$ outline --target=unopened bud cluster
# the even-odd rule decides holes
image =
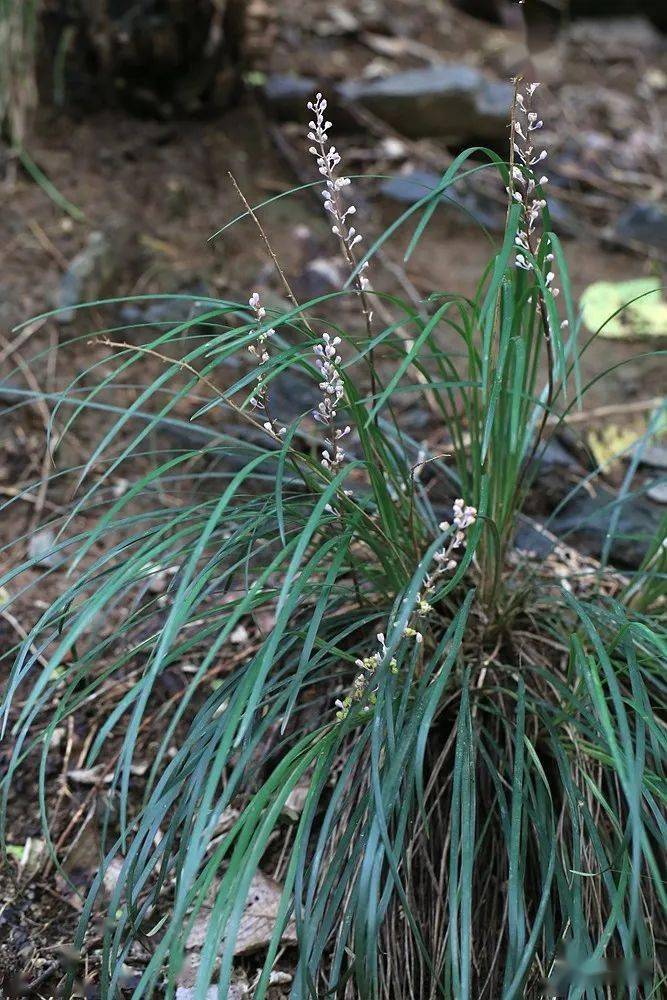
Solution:
[[[330,430],[330,437],[324,439],[325,447],[321,453],[321,466],[330,471],[334,472],[345,459],[345,453],[338,443],[351,432],[349,427],[335,429],[334,425],[339,404],[344,394],[344,387],[339,368],[342,361],[337,349],[340,342],[340,337],[332,337],[329,333],[325,332],[320,343],[315,346],[316,364],[322,378],[319,386],[323,394],[322,399],[312,416],[315,420],[328,426]]]
[[[340,370],[342,359],[338,351],[339,337],[333,337],[326,331],[322,336],[321,342],[315,345],[316,364],[322,379],[319,384],[322,394],[322,399],[313,413],[313,418],[328,428],[328,437],[324,437],[324,446],[321,451],[320,465],[330,473],[335,473],[345,459],[346,454],[340,443],[351,431],[349,424],[342,428],[335,426],[339,405],[344,395],[344,385]],[[325,509],[332,514],[339,513],[332,505],[328,504]],[[350,496],[352,491],[344,490],[345,495]]]
[[[356,265],[354,249],[362,240],[362,235],[347,221],[356,214],[356,207],[352,204],[345,207],[341,193],[350,183],[350,179],[337,173],[342,159],[335,146],[328,145],[329,133],[333,122],[326,120],[325,113],[329,104],[321,93],[317,93],[314,101],[309,101],[306,108],[314,114],[314,119],[309,122],[308,138],[314,145],[309,146],[309,152],[315,156],[320,174],[326,179],[323,194],[325,210],[333,217],[332,232],[339,239],[344,258],[349,266],[354,269]],[[359,291],[365,291],[369,286],[368,279],[361,273],[368,266],[366,261],[356,276],[355,285]]]
[[[417,594],[416,612],[417,616],[426,616],[433,608],[428,600],[435,591],[438,578],[445,573],[454,570],[457,564],[455,553],[465,548],[467,531],[475,522],[477,515],[476,508],[466,505],[462,499],[454,501],[453,520],[454,532],[446,546],[435,554],[436,569],[426,578],[424,594]],[[337,720],[341,721],[346,718],[354,704],[360,703],[363,711],[370,711],[375,703],[375,695],[370,689],[371,682],[379,667],[387,662],[392,673],[398,673],[398,666],[395,658],[389,659],[384,633],[378,633],[376,637],[380,648],[367,657],[354,661],[361,672],[354,679],[350,693],[343,699],[335,700]],[[402,638],[413,640],[418,646],[423,644],[423,633],[409,624],[403,629]],[[439,527],[443,531],[448,531],[453,526],[444,521]]]
[[[336,699],[335,704],[337,709],[336,718],[340,721],[346,718],[350,710],[355,703],[361,703],[362,711],[370,711],[376,700],[376,695],[368,689],[377,669],[389,658],[384,634],[379,632],[376,637],[380,648],[368,657],[356,659],[355,663],[360,671],[353,681],[349,694],[343,699]],[[398,666],[395,658],[390,658],[389,663],[389,669],[394,673],[398,672]]]
[[[512,168],[511,189],[512,197],[522,205],[522,223],[515,240],[517,248],[515,262],[519,268],[529,271],[534,269],[533,259],[539,252],[541,240],[539,225],[541,213],[547,202],[539,195],[538,186],[543,187],[549,180],[544,174],[535,180],[535,167],[547,158],[547,152],[544,148],[538,151],[534,134],[544,126],[533,106],[533,99],[539,83],[530,83],[517,92],[513,125],[512,146],[517,161]],[[559,290],[553,287],[554,273],[549,269],[544,282],[556,296]],[[548,264],[553,261],[553,254],[549,253],[545,257]]]
[[[251,296],[248,303],[255,317],[258,329],[256,341],[249,344],[248,351],[257,363],[256,385],[249,401],[255,409],[262,412],[264,429],[274,437],[280,438],[286,434],[286,428],[280,427],[268,412],[267,394],[263,369],[270,357],[267,345],[269,340],[276,333],[273,328],[264,329],[263,322],[266,316],[266,310],[261,304],[259,294],[255,291]]]
[[[343,382],[339,369],[342,359],[338,352],[340,337],[332,337],[326,331],[322,336],[322,340],[313,349],[316,356],[316,365],[323,379],[319,384],[324,396],[313,414],[314,419],[320,423],[329,424],[337,416],[337,407],[344,394]]]
[[[475,523],[477,516],[477,509],[472,506],[466,505],[463,499],[459,498],[454,501],[452,524],[446,521],[440,522],[439,527],[441,531],[446,532],[453,527],[454,531],[445,545],[434,554],[435,569],[425,578],[424,589],[425,598],[420,594],[418,608],[420,614],[426,614],[432,609],[428,599],[435,593],[437,582],[442,576],[455,570],[458,564],[458,557],[466,547],[466,532]]]

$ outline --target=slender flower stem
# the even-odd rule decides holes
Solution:
[[[323,380],[318,384],[324,396],[313,414],[314,419],[328,428],[329,437],[324,440],[325,447],[321,452],[320,465],[330,473],[334,474],[346,457],[340,441],[350,433],[351,427],[336,428],[337,409],[344,395],[344,384],[339,369],[342,359],[337,350],[340,339],[325,332],[320,343],[315,346],[316,364]],[[329,504],[328,510],[332,513],[337,513]]]
[[[251,405],[256,409],[262,411],[266,418],[262,425],[266,432],[279,441],[286,433],[286,428],[280,426],[271,414],[264,376],[263,367],[270,357],[267,345],[269,340],[276,332],[273,328],[263,328],[263,321],[266,315],[266,309],[261,305],[259,294],[255,291],[251,296],[248,303],[255,316],[258,325],[257,346],[252,342],[248,347],[248,351],[258,362],[255,391],[250,398]]]
[[[517,249],[515,261],[517,267],[526,271],[535,271],[544,237],[539,228],[540,217],[547,202],[537,192],[549,181],[543,174],[537,181],[533,169],[547,158],[547,150],[536,151],[532,134],[542,128],[543,124],[534,108],[534,96],[539,84],[531,83],[520,87],[520,81],[516,80],[511,120],[510,177],[508,191],[511,200],[517,201],[522,207],[522,221],[515,240]],[[517,481],[514,497],[518,495],[525,476],[534,459],[548,421],[555,395],[553,337],[547,302],[542,288],[537,282],[535,291],[547,360],[547,395],[540,423],[534,438],[532,448]],[[544,284],[555,298],[560,291],[554,284],[555,274],[549,269],[544,278]],[[543,256],[548,266],[555,259],[550,251]]]
[[[457,567],[456,551],[465,548],[467,530],[476,522],[477,509],[467,505],[459,498],[453,502],[453,525],[455,530],[445,546],[434,555],[435,569],[424,579],[424,592],[417,594],[415,608],[408,625],[403,629],[402,638],[412,640],[419,646],[423,646],[424,637],[421,628],[416,628],[420,619],[426,618],[432,610],[429,600],[435,592],[438,579]],[[360,703],[362,711],[370,713],[377,699],[371,685],[379,667],[387,663],[392,673],[399,673],[397,660],[389,657],[384,633],[377,633],[376,638],[380,648],[370,655],[354,661],[360,672],[354,679],[349,693],[343,699],[337,698],[335,702],[337,721],[344,721],[355,703]],[[448,531],[453,526],[444,521],[439,527],[443,531]]]
[[[324,207],[333,217],[332,232],[338,239],[343,258],[353,274],[353,285],[359,296],[366,329],[367,338],[371,343],[373,336],[372,325],[373,313],[367,295],[370,283],[364,272],[368,266],[367,261],[358,269],[355,247],[362,241],[362,236],[347,220],[356,213],[356,206],[344,206],[341,191],[350,185],[350,179],[337,173],[341,158],[335,146],[328,146],[328,131],[333,124],[324,117],[329,102],[318,91],[314,101],[308,102],[307,107],[316,116],[309,123],[308,139],[315,144],[308,149],[316,158],[319,171],[325,178]],[[372,395],[376,395],[376,383],[373,359],[373,349],[368,352]]]

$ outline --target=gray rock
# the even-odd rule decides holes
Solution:
[[[598,557],[602,552],[618,502],[617,495],[608,490],[602,488],[593,496],[580,492],[567,505],[549,524],[549,529],[564,540],[586,554]],[[622,568],[637,568],[641,563],[659,527],[663,512],[658,504],[642,496],[632,496],[624,502],[616,526],[610,552],[610,562]]]
[[[58,565],[61,557],[54,550],[56,543],[55,534],[52,529],[45,528],[36,532],[31,536],[28,547],[28,554],[30,559],[36,560],[38,565],[53,567]]]
[[[215,308],[215,300],[210,297],[207,287],[201,281],[191,286],[180,289],[178,295],[193,296],[193,298],[167,297],[160,297],[151,302],[128,302],[120,307],[119,313],[122,321],[127,324],[138,324],[161,328],[179,325]],[[188,332],[194,332],[198,329],[194,327]],[[199,300],[196,296],[202,296]]]
[[[476,120],[471,127],[471,134],[473,138],[478,136],[483,137],[488,135],[494,139],[498,134],[504,137],[508,136],[508,122],[512,99],[512,87],[507,83],[500,81],[489,81],[482,77],[475,105]]]
[[[647,496],[652,500],[663,505],[667,503],[667,481],[663,481],[656,484],[647,490]]]
[[[311,78],[285,74],[273,74],[268,76],[261,91],[264,102],[271,114],[282,121],[302,120],[306,114],[306,105],[318,89],[317,81]]]
[[[68,324],[74,320],[76,313],[73,307],[83,302],[93,300],[98,297],[104,287],[109,284],[118,266],[117,246],[109,236],[99,231],[94,231],[89,234],[86,246],[75,256],[61,279],[56,298],[56,308],[62,310],[55,317],[59,324]]]
[[[379,193],[388,199],[402,203],[411,204],[429,194],[436,189],[441,179],[441,175],[427,170],[413,169],[408,172],[400,174],[382,182],[379,188]],[[446,196],[454,198],[453,187],[447,189]],[[445,192],[440,197],[445,201]]]
[[[616,225],[616,234],[620,239],[636,241],[663,252],[667,252],[667,212],[656,204],[648,203],[637,203],[624,211],[619,218]]]
[[[463,64],[444,64],[425,68],[405,71],[377,80],[361,80],[345,82],[338,90],[342,101],[359,103],[403,134],[415,138],[426,136],[440,136],[460,141],[475,140],[494,141],[506,139],[509,115],[512,98],[512,87],[508,84],[490,81],[478,70]]]
[[[286,369],[270,381],[268,391],[271,411],[280,422],[287,425],[303,415],[309,413],[316,408],[321,398],[321,393],[315,380],[310,380],[303,376]]]
[[[581,228],[580,223],[576,215],[568,205],[553,196],[553,192],[549,192],[549,196],[547,200],[547,206],[552,228],[555,233],[566,236],[574,236],[578,234]]]
[[[667,447],[662,445],[655,445],[643,447],[638,443],[632,450],[633,454],[640,452],[640,463],[656,469],[667,470]]]
[[[521,515],[518,520],[514,543],[516,548],[523,551],[535,553],[538,558],[544,559],[548,557],[555,547],[555,542],[550,534],[541,530],[541,526],[539,522]]]
[[[545,446],[538,451],[539,464],[542,469],[553,467],[572,469],[582,472],[580,464],[576,457],[567,445],[558,437],[550,437]]]
[[[179,986],[176,991],[176,1000],[194,1000],[195,996],[195,989],[189,987]],[[218,986],[210,986],[207,991],[206,996],[206,1000],[217,1000],[218,996]],[[230,990],[228,994],[228,1000],[231,996],[235,1000],[239,993],[234,993]],[[240,996],[246,996],[245,992],[244,994],[240,994]]]
[[[341,268],[337,258],[318,256],[306,263],[293,282],[297,298],[301,303],[341,289],[345,282],[346,277]]]
[[[503,232],[506,215],[501,204],[473,190],[463,179],[448,187],[439,197],[444,206],[458,207],[465,211],[457,213],[464,222],[464,213],[468,213],[475,222],[494,232]],[[441,180],[441,175],[430,171],[415,169],[382,182],[379,191],[382,196],[397,202],[411,204],[421,199],[436,189]]]
[[[459,207],[459,217],[463,223],[465,213],[475,222],[491,232],[502,233],[505,226],[506,212],[501,201],[494,200],[473,185],[468,178],[462,178],[447,188],[441,195],[441,200],[444,206]],[[412,204],[436,189],[441,179],[441,175],[431,171],[415,169],[407,173],[398,175],[381,183],[379,190],[381,195],[397,202]],[[551,198],[549,202],[549,214],[554,231],[563,235],[570,235],[577,231],[576,219],[570,209],[557,199]]]
[[[462,64],[441,64],[435,66],[396,73],[379,79],[346,81],[328,95],[338,127],[359,127],[348,109],[350,104],[360,104],[405,135],[415,138],[426,136],[442,136],[459,141],[476,140],[494,142],[506,139],[512,92],[510,84],[487,79],[478,69]],[[314,78],[275,74],[268,77],[262,89],[264,103],[271,114],[281,120],[304,120],[306,103],[319,87]]]
[[[664,44],[664,40],[659,32],[646,17],[637,16],[625,17],[608,17],[602,21],[598,18],[584,18],[572,24],[568,33],[571,40],[580,45],[595,45],[596,54],[607,59],[629,59],[633,54],[641,52],[660,52]]]
[[[25,402],[31,395],[31,391],[13,380],[8,380],[4,379],[0,381],[0,406],[11,406]]]

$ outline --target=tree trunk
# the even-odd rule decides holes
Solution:
[[[21,5],[9,0],[0,0],[0,140],[7,139],[12,146],[20,147],[29,128],[31,117],[37,102],[37,92],[34,70],[36,27],[36,0],[25,0]]]
[[[58,104],[91,109],[104,105],[122,104],[135,112],[162,117],[199,115],[228,106],[236,96],[240,79],[246,0],[42,0],[41,41],[38,60],[41,98]]]

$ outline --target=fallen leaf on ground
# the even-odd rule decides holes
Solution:
[[[614,471],[621,463],[623,458],[628,455],[633,445],[642,437],[646,430],[645,426],[628,426],[622,427],[615,424],[609,424],[601,428],[593,429],[587,434],[587,442],[598,467],[608,474]]]
[[[249,634],[246,628],[242,623],[231,633],[230,640],[234,645],[238,645],[247,643],[249,639]]]
[[[269,945],[275,926],[283,887],[277,882],[258,871],[252,880],[239,926],[234,953],[237,956],[248,955]],[[187,952],[186,961],[179,975],[179,986],[192,987],[196,981],[198,966],[198,957],[205,941],[214,900],[202,907],[191,929],[186,946]],[[286,927],[281,938],[283,944],[296,944],[296,926],[291,920]]]
[[[269,944],[274,928],[282,893],[282,886],[258,871],[253,878],[246,901],[246,906],[240,921],[234,955],[246,955]],[[204,944],[211,910],[205,906],[200,912],[191,930],[187,945],[188,949],[201,948]],[[294,943],[296,939],[295,925],[291,922],[285,929],[282,939],[283,943]]]
[[[283,813],[289,818],[296,821],[302,813],[311,786],[309,782],[305,782],[296,785],[289,794],[283,807]]]
[[[255,613],[254,619],[260,631],[265,634],[270,633],[275,625],[276,620],[275,611],[270,609],[266,609]]]
[[[650,499],[662,504],[667,504],[667,482],[661,482],[653,486],[647,490],[647,495]]]
[[[19,882],[29,882],[39,874],[49,857],[48,849],[45,840],[38,838],[28,837],[25,842],[19,862]]]
[[[270,973],[269,982],[269,986],[273,986],[288,985],[292,983],[294,977],[289,973],[279,970],[275,970]]]
[[[89,786],[100,784],[111,784],[113,778],[113,774],[104,774],[104,768],[102,764],[95,767],[84,769],[72,769],[67,772],[67,778],[74,783]]]
[[[224,810],[217,823],[214,833],[215,837],[221,835],[229,831],[234,825],[240,815],[240,810],[230,806]]]
[[[195,994],[194,990],[199,970],[199,950],[187,953],[185,962],[178,976],[178,985],[176,995],[176,1000],[194,1000]],[[233,973],[233,978],[227,994],[227,1000],[244,1000],[251,996],[249,983],[244,972]],[[218,987],[215,983],[209,987],[206,994],[206,1000],[218,997]]]
[[[111,860],[104,871],[103,880],[104,891],[111,897],[116,888],[124,862],[123,857],[116,857]]]
[[[53,551],[56,542],[55,533],[50,529],[46,528],[34,533],[31,538],[28,547],[28,554],[30,559],[36,560],[39,565],[53,566],[57,565],[59,557]]]
[[[67,777],[71,782],[82,785],[91,786],[102,784],[111,784],[113,780],[113,773],[105,773],[105,765],[97,765],[93,767],[81,769],[72,769],[67,772]],[[148,767],[147,763],[137,763],[130,766],[130,773],[135,776],[143,776],[146,772]]]
[[[227,1000],[243,1000],[249,995],[245,984],[231,984],[227,996]],[[195,996],[195,988],[179,986],[176,991],[176,1000],[194,1000]],[[218,996],[218,988],[215,984],[207,989],[206,1000],[217,1000]]]
[[[600,329],[600,336],[610,338],[667,337],[667,303],[663,299],[659,281],[655,278],[643,278],[620,282],[596,282],[587,287],[581,298],[582,321],[592,334]]]

